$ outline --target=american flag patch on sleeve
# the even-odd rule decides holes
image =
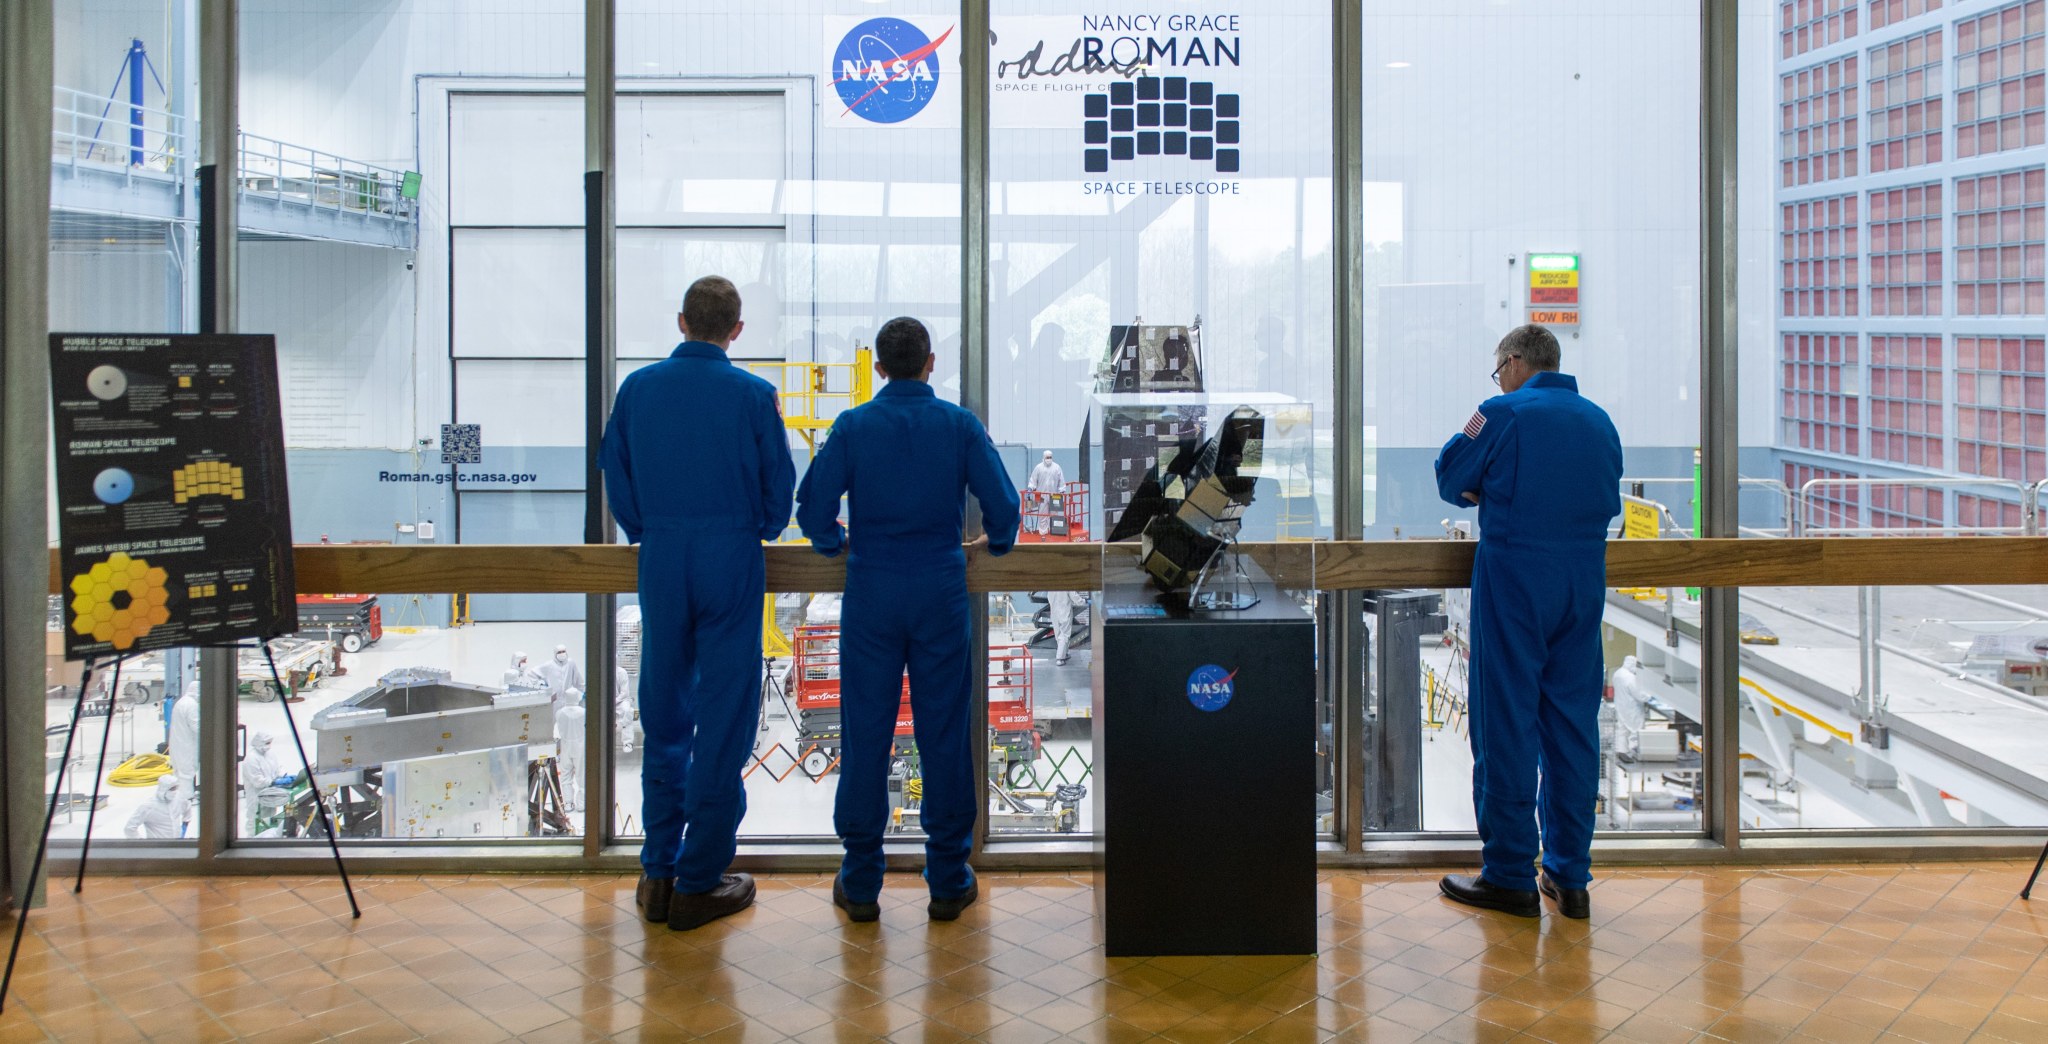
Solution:
[[[1464,426],[1462,432],[1466,437],[1477,439],[1486,423],[1486,418],[1481,411],[1476,410]]]

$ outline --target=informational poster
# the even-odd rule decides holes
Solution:
[[[51,334],[50,343],[66,657],[72,659],[280,636],[298,629],[275,340],[271,335]]]

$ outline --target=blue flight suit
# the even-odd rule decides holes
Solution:
[[[599,450],[609,504],[627,539],[640,543],[638,585],[642,618],[639,708],[645,736],[643,771],[644,872],[651,878],[673,877],[679,895],[715,889],[732,861],[746,802],[741,772],[751,748],[759,714],[765,575],[761,541],[777,539],[789,520],[795,474],[774,386],[732,364],[715,344],[687,340],[665,360],[630,373],[620,388]]]
[[[934,898],[964,895],[975,879],[967,864],[982,787],[974,776],[969,702],[975,665],[965,571],[963,489],[980,504],[990,554],[1003,555],[1014,545],[1020,521],[1018,494],[983,426],[971,412],[937,398],[924,380],[889,380],[871,402],[842,413],[802,480],[796,520],[819,553],[834,557],[849,543],[837,517],[842,494],[848,494],[852,533],[840,633],[843,746],[833,822],[846,848],[840,878],[851,902],[876,901],[885,871],[882,843],[888,815],[886,781],[906,666],[924,789],[920,818],[927,837],[926,880]]]
[[[1503,889],[1534,890],[1540,817],[1543,865],[1562,888],[1584,888],[1590,880],[1590,850],[1598,788],[1598,712],[1604,684],[1599,629],[1605,597],[1605,542],[1609,524],[1621,509],[1622,448],[1615,428],[1603,409],[1579,395],[1573,376],[1537,371],[1517,391],[1487,399],[1435,461],[1439,493],[1446,502],[1466,507],[1465,491],[1479,494],[1479,539],[1471,587],[1469,734],[1475,760],[1474,793],[1485,880]]]

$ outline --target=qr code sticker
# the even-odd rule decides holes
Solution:
[[[442,455],[440,460],[445,464],[481,464],[480,424],[442,424],[441,429]]]

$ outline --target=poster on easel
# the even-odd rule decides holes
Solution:
[[[65,652],[68,660],[277,637],[297,630],[290,518],[274,336],[268,335],[55,334],[49,336]]]

